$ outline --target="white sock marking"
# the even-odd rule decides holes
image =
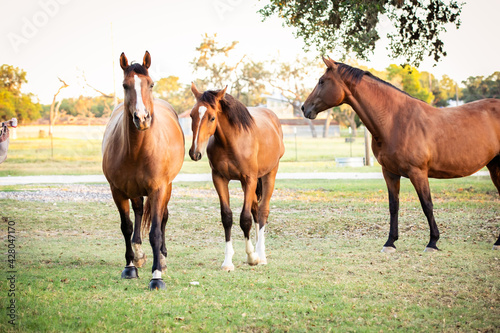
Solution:
[[[232,241],[231,240],[227,242],[226,241],[225,254],[225,259],[222,265],[222,267],[234,267],[232,263],[232,258],[234,254],[234,250],[232,245]]]
[[[260,262],[264,264],[268,262],[267,261],[265,253],[265,230],[266,226],[264,225],[258,232],[258,241],[256,244],[256,252],[260,259]]]
[[[162,273],[160,270],[155,270],[153,273],[153,277],[151,278],[156,279],[161,279]]]

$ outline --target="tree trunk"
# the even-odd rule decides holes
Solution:
[[[323,132],[323,136],[324,138],[328,137],[329,132],[329,128],[331,120],[331,117],[332,109],[329,109],[327,112],[327,114],[324,126]]]
[[[307,119],[307,121],[310,127],[313,139],[314,138],[318,137],[317,136],[317,134],[313,123],[311,119]]]

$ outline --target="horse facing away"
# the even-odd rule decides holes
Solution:
[[[381,164],[389,195],[390,223],[389,237],[383,248],[382,252],[395,252],[394,242],[398,239],[398,219],[400,180],[402,176],[410,179],[417,193],[430,228],[430,240],[425,251],[438,250],[437,244],[439,233],[433,214],[433,206],[428,178],[456,178],[468,176],[487,165],[494,184],[500,192],[500,99],[486,99],[458,106],[439,109],[412,97],[369,73],[353,67],[322,58],[328,68],[302,107],[303,113],[307,118],[314,119],[318,113],[332,107],[346,103],[353,108],[372,135],[372,149],[377,160]],[[500,250],[500,235],[492,248]]]
[[[0,164],[4,162],[5,161],[7,157],[7,153],[10,140],[9,135],[9,130],[8,128],[9,126],[14,128],[17,127],[17,120],[16,118],[12,118],[11,120],[4,122],[0,123]]]
[[[130,65],[123,52],[120,58],[120,65],[124,72],[124,102],[116,107],[105,130],[102,147],[103,151],[103,171],[109,183],[114,201],[119,211],[121,222],[121,229],[125,239],[126,251],[125,255],[126,265],[121,278],[138,278],[137,268],[144,264],[146,258],[141,246],[141,222],[144,214],[145,230],[150,227],[149,238],[153,253],[153,263],[152,267],[153,277],[149,285],[150,289],[160,289],[166,287],[161,278],[162,271],[166,270],[166,261],[165,228],[168,217],[167,205],[170,200],[173,180],[180,170],[184,159],[184,136],[173,108],[167,102],[153,98],[152,92],[153,82],[148,73],[151,62],[150,54],[146,51],[142,65],[135,63]],[[130,199],[135,217],[135,228],[130,219]],[[147,196],[147,202],[143,202],[143,196]]]
[[[269,213],[269,204],[273,191],[280,158],[284,155],[283,135],[280,123],[277,117],[271,110],[264,108],[247,108],[241,103],[225,92],[226,88],[222,90],[199,92],[193,83],[191,89],[196,99],[196,103],[191,112],[193,137],[193,141],[189,153],[192,160],[196,161],[200,160],[205,147],[212,171],[212,179],[220,200],[221,218],[225,233],[226,246],[225,251],[225,259],[222,265],[222,269],[228,271],[234,270],[232,259],[234,251],[231,239],[231,229],[233,222],[232,212],[230,206],[228,184],[230,180],[240,180],[244,193],[244,201],[240,219],[240,225],[244,235],[247,260],[250,265],[267,264],[264,233]],[[252,216],[256,227],[256,244],[255,251],[249,236],[252,225]]]

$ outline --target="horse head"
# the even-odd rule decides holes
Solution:
[[[143,64],[134,63],[130,65],[124,53],[121,54],[120,59],[120,65],[124,72],[124,79],[123,83],[124,93],[124,102],[125,110],[129,112],[133,120],[134,125],[138,130],[142,131],[146,130],[150,127],[153,115],[153,94],[152,92],[154,84],[148,73],[148,69],[151,64],[151,56],[147,50],[143,59]]]
[[[331,59],[323,57],[323,60],[327,67],[326,71],[320,78],[314,89],[303,104],[302,109],[304,116],[310,119],[315,119],[318,113],[332,107],[340,105],[344,103],[345,93],[345,84],[337,71],[337,63]]]
[[[210,95],[211,98],[203,98],[208,92],[204,93],[200,93],[192,82],[191,89],[196,99],[196,103],[190,114],[192,121],[193,142],[189,152],[189,154],[192,160],[197,161],[201,159],[202,153],[206,147],[209,139],[215,132],[217,127],[217,121],[218,115],[221,110],[219,102],[224,98],[227,87]]]

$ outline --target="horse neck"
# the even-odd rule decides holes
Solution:
[[[228,119],[226,114],[223,112],[219,112],[217,119],[217,125],[216,130],[214,134],[215,139],[217,143],[227,148],[231,148],[231,144],[235,142],[234,138],[238,131],[238,128],[231,124]]]
[[[375,138],[385,138],[391,131],[394,116],[398,113],[405,109],[409,96],[390,86],[365,76],[358,84],[354,86],[355,88],[347,92],[344,102],[351,106],[358,115],[360,119],[374,137]]]

